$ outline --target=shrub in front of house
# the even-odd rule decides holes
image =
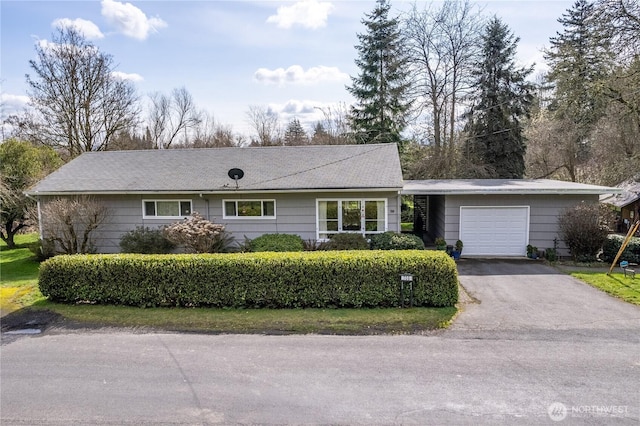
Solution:
[[[360,233],[340,233],[334,235],[327,241],[322,243],[319,248],[322,250],[369,250],[369,243]]]
[[[603,245],[602,259],[606,262],[612,263],[615,258],[624,241],[625,237],[620,235],[609,235]],[[640,238],[632,237],[629,243],[621,255],[619,261],[625,260],[632,263],[640,263]]]
[[[414,277],[414,306],[454,306],[458,299],[458,280],[455,262],[443,252],[415,251],[319,251],[312,252],[155,255],[138,255],[134,254],[59,256],[45,261],[40,268],[39,286],[42,293],[52,301],[68,303],[89,303],[139,306],[162,306],[254,308],[335,308],[386,307],[400,306],[400,274],[411,273]]]
[[[188,252],[195,253],[219,253],[231,251],[235,249],[235,239],[230,233],[226,231],[224,225],[214,223],[206,219],[197,212],[193,212],[190,217],[181,221],[175,222],[163,228],[163,233],[166,239]]]
[[[250,242],[251,251],[256,252],[290,252],[303,251],[304,245],[302,238],[298,235],[284,234],[264,234]]]
[[[574,207],[565,209],[559,216],[558,221],[561,237],[566,244],[574,260],[584,262],[590,262],[596,260],[596,256],[603,246],[609,232],[609,230],[606,225],[607,220],[602,217],[599,205],[583,203]]]
[[[418,236],[410,234],[401,234],[389,231],[381,234],[376,234],[371,237],[370,246],[371,250],[423,250],[425,247],[423,241]]]
[[[127,253],[156,254],[163,254],[170,253],[176,246],[165,237],[161,228],[155,229],[151,229],[147,227],[138,226],[133,230],[127,232],[122,236],[119,244],[122,252]]]

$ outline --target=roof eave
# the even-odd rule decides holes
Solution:
[[[344,188],[334,188],[330,187],[322,188],[279,189],[236,189],[232,188],[223,190],[155,190],[148,191],[132,190],[115,190],[93,191],[28,191],[24,193],[30,196],[69,196],[92,195],[212,195],[245,194],[288,193],[340,192],[401,192],[402,186],[397,187],[368,187],[360,188],[356,187]]]
[[[402,189],[402,195],[599,195],[607,193],[613,193],[612,188],[604,188],[603,190],[591,189],[568,189],[560,190],[542,189],[538,190],[532,189],[523,190],[513,189],[479,190],[433,190],[433,191],[425,189]],[[619,191],[615,193],[620,193]]]

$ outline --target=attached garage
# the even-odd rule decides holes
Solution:
[[[460,224],[459,239],[464,242],[464,251],[466,255],[518,256],[525,255],[529,236],[529,206],[513,206],[509,207],[491,206],[484,207],[468,206],[460,206]]]
[[[458,238],[463,241],[463,256],[509,256],[518,257],[526,255],[526,247],[529,243],[541,250],[557,246],[559,255],[568,257],[569,253],[561,239],[558,227],[558,217],[566,209],[582,203],[598,203],[599,195],[619,190],[607,187],[543,179],[529,180],[482,179],[478,180],[437,180],[405,181],[402,194],[413,196],[416,215],[414,229],[427,243],[441,236],[452,246]]]

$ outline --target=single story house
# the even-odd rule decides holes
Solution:
[[[616,186],[622,192],[616,193],[604,194],[600,196],[600,202],[610,205],[619,212],[619,219],[616,231],[624,233],[628,232],[629,226],[640,219],[640,181],[638,180],[639,176],[634,179],[630,179]]]
[[[542,249],[552,247],[558,235],[557,218],[562,210],[582,202],[597,203],[600,194],[619,191],[614,188],[548,180],[455,180],[403,181],[397,146],[391,144],[264,147],[92,152],[82,154],[45,178],[27,192],[37,200],[39,209],[49,201],[58,197],[89,195],[103,203],[112,214],[95,236],[97,251],[108,253],[119,252],[120,237],[137,226],[158,227],[183,219],[196,211],[212,221],[223,224],[238,239],[253,238],[266,233],[295,233],[304,239],[323,240],[336,233],[360,233],[366,236],[387,231],[401,231],[401,195],[414,196],[416,230],[426,241],[442,236],[452,245],[458,238],[464,242],[464,254],[482,256],[523,256],[529,243]],[[41,221],[41,235],[47,237],[47,222]],[[565,245],[560,242],[560,255]]]
[[[375,145],[223,148],[90,152],[82,154],[45,178],[28,191],[29,195],[37,198],[40,207],[53,198],[88,194],[105,204],[112,213],[110,220],[100,228],[95,241],[99,252],[113,253],[120,251],[119,244],[122,234],[139,226],[155,228],[181,220],[195,211],[214,222],[223,224],[241,242],[245,236],[251,239],[266,233],[296,234],[305,239],[324,239],[337,232],[356,232],[369,234],[400,230],[400,194],[403,182],[397,147],[392,144]],[[47,223],[43,222],[40,229],[43,236],[47,236]]]

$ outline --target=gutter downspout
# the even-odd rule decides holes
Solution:
[[[398,191],[397,200],[397,207],[396,213],[397,211],[397,225],[398,233],[402,233],[402,191]]]
[[[201,193],[200,192],[199,197],[205,201],[206,205],[206,219],[209,220],[210,220],[210,208],[209,199],[204,197],[203,193]]]

